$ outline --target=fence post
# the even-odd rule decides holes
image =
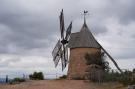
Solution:
[[[23,79],[25,79],[25,74],[23,74]]]
[[[57,72],[56,75],[56,80],[58,77],[57,76]]]
[[[6,75],[6,83],[8,83],[8,75]]]

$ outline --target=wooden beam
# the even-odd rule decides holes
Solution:
[[[111,60],[119,71],[122,73],[124,72],[120,69],[120,68],[117,63],[106,50],[101,46],[101,48],[107,55]]]
[[[100,46],[101,48],[111,60],[119,71],[122,73],[124,72],[120,69],[120,68],[117,63],[106,50],[97,42]]]

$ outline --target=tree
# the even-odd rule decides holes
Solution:
[[[33,80],[43,80],[44,78],[44,76],[42,72],[34,72],[34,73],[29,75],[29,78]]]
[[[85,56],[87,66],[88,65],[95,64],[101,66],[103,69],[104,70],[106,71],[110,69],[109,64],[105,59],[105,57],[104,52],[100,52],[102,53],[89,54],[88,52]]]
[[[94,82],[98,82],[101,83],[103,81],[104,75],[106,71],[108,72],[110,68],[109,65],[109,63],[105,60],[105,56],[103,52],[96,52],[98,53],[91,54],[87,53],[85,56],[87,66],[88,65],[86,69],[86,72],[85,79],[88,79]]]

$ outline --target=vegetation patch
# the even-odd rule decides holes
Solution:
[[[44,76],[42,72],[34,72],[34,73],[29,75],[29,78],[32,80],[44,80]]]
[[[60,76],[59,79],[67,79],[67,75],[62,75],[64,76]]]

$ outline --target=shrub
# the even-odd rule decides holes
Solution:
[[[109,82],[109,81],[113,82],[114,81],[118,81],[122,75],[121,74],[121,73],[116,72],[112,71],[110,72],[105,72],[104,79],[105,82]]]
[[[132,72],[130,71],[125,71],[124,74],[123,73],[121,77],[118,81],[124,85],[124,86],[129,85],[135,84],[135,79],[132,79]]]
[[[84,80],[85,79],[84,76],[82,76],[78,74],[75,75],[71,78],[74,80]]]
[[[44,78],[44,76],[42,72],[34,72],[34,73],[29,75],[29,78],[33,80],[43,80]]]
[[[105,76],[104,77],[104,81],[107,82],[119,82],[125,86],[135,84],[135,79],[132,79],[132,72],[130,71],[126,71],[122,74],[117,72],[112,71],[110,72],[106,72]]]
[[[64,76],[59,77],[59,79],[66,79],[67,77],[67,75],[62,75]]]
[[[16,78],[13,79],[13,82],[25,82],[25,79],[16,77]]]
[[[103,51],[102,53],[98,53],[92,54],[87,53],[85,56],[86,64],[89,65],[93,64],[101,66],[105,71],[108,71],[110,69],[109,64],[105,59],[105,56]]]
[[[100,53],[102,52],[98,52],[94,54],[89,54],[88,52],[85,56],[86,63],[88,66],[89,67],[85,70],[89,73],[88,74],[86,77],[88,78],[85,78],[95,82],[102,81],[103,81],[104,73],[104,72],[108,72],[110,68],[109,65],[109,64],[105,59],[104,52]]]
[[[84,80],[84,78],[79,77],[75,76],[77,77],[74,77],[71,79],[76,80]]]

